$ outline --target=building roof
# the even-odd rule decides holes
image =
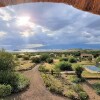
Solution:
[[[91,54],[81,54],[81,56],[94,56]]]

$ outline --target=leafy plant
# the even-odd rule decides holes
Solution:
[[[12,91],[12,87],[9,85],[1,85],[0,83],[0,97],[4,97],[10,95]]]
[[[40,57],[33,57],[32,60],[33,63],[40,63],[41,61]]]
[[[47,54],[42,54],[41,57],[41,61],[46,61],[49,57],[49,55]]]
[[[53,64],[53,59],[52,58],[48,58],[46,61],[51,64],[52,62]]]
[[[78,78],[82,78],[82,75],[81,77],[83,70],[83,69],[81,65],[76,65],[75,72]]]
[[[94,89],[95,89],[97,94],[100,95],[100,83],[95,83],[92,85]]]
[[[61,70],[64,71],[72,71],[72,68],[70,63],[63,61],[59,63],[56,65],[56,68]]]
[[[12,88],[12,92],[17,92],[22,90],[29,85],[29,80],[26,78],[21,74],[13,72],[7,71],[3,72],[0,72],[0,84],[9,84]]]
[[[59,59],[61,60],[59,61],[68,61],[68,58],[64,57]]]
[[[79,92],[79,96],[81,100],[88,100],[89,98],[89,97],[86,92]]]
[[[70,57],[69,60],[70,63],[76,63],[77,62],[76,58],[72,57]]]
[[[9,53],[4,51],[0,51],[0,71],[13,70],[14,70],[15,66],[15,64],[14,60],[13,55]]]

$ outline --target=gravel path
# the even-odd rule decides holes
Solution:
[[[1,100],[69,100],[67,98],[59,97],[61,96],[54,95],[48,91],[45,87],[39,71],[38,70],[39,65],[36,66],[31,70],[24,72],[23,73],[26,77],[30,79],[30,85],[29,89],[25,90],[27,91],[21,92],[17,94],[12,95],[4,99],[0,99]]]

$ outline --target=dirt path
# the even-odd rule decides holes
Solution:
[[[42,79],[40,75],[40,72],[38,70],[39,65],[38,65],[31,70],[27,71],[23,73],[26,77],[30,79],[30,85],[29,89],[26,90],[28,91],[21,92],[17,94],[12,95],[4,99],[0,99],[1,100],[69,100],[62,97],[55,95],[51,94],[45,87]]]
[[[94,91],[91,86],[86,82],[87,83],[84,83],[82,84],[83,88],[87,93],[89,96],[90,100],[100,100],[100,96],[95,93],[95,89]]]

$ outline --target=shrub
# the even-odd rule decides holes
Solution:
[[[39,69],[40,72],[45,72],[43,73],[48,72],[49,72],[49,69],[46,69],[45,66],[40,66]]]
[[[82,66],[78,65],[76,65],[75,72],[78,78],[82,78],[82,75],[81,77],[83,70]]]
[[[33,59],[32,57],[32,62],[35,63],[40,63],[41,61],[42,60],[38,57],[34,57]]]
[[[74,86],[74,90],[78,93],[80,100],[88,100],[89,98],[89,97],[86,92],[85,92],[81,86],[82,85],[78,85],[78,84]]]
[[[97,57],[96,62],[100,62],[100,57]]]
[[[49,57],[49,55],[47,54],[42,54],[41,57],[41,61],[46,61]]]
[[[22,90],[29,85],[29,80],[27,79],[21,74],[13,72],[9,72],[5,71],[6,72],[0,72],[0,84],[9,84],[12,88],[12,92],[17,92]]]
[[[70,57],[69,60],[70,63],[76,63],[77,61],[74,57]]]
[[[65,58],[60,58],[60,61],[68,61],[68,58],[64,57]]]
[[[24,55],[26,56],[23,56],[24,61],[25,60],[29,60],[29,56],[28,55]]]
[[[79,92],[79,96],[81,100],[88,100],[89,98],[89,97],[86,92]]]
[[[4,97],[10,95],[12,90],[11,86],[9,85],[1,85],[0,83],[0,97]]]
[[[52,92],[57,94],[61,94],[62,96],[63,90],[62,85],[60,81],[56,79],[52,76],[46,74],[42,74],[42,77],[47,88]]]
[[[14,70],[15,66],[14,60],[13,59],[13,55],[9,53],[4,51],[0,51],[0,71],[10,70]]]
[[[74,89],[77,93],[84,90],[83,89],[81,86],[81,85],[77,84],[73,87]]]
[[[70,98],[72,100],[77,100],[78,98],[78,96],[76,95],[74,90],[69,90],[63,93],[65,94],[62,94],[66,97]]]
[[[95,89],[97,94],[100,95],[100,83],[95,83],[92,85],[94,89]]]
[[[66,62],[63,61],[63,62],[58,63],[56,66],[56,68],[60,69],[60,70],[64,71],[68,70],[66,71],[72,71],[72,68],[70,63]]]
[[[83,82],[86,80],[83,78],[79,78],[75,76],[73,76],[69,79],[74,83],[78,83]]]
[[[48,58],[46,61],[51,64],[52,62],[53,64],[53,59],[52,58]]]
[[[23,55],[20,54],[16,54],[16,57],[19,58],[23,58]]]

